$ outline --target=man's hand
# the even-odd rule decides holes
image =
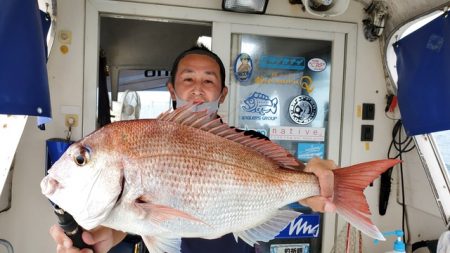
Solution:
[[[319,158],[312,158],[307,164],[304,170],[306,172],[313,173],[318,178],[320,189],[320,196],[315,196],[300,200],[299,203],[303,205],[308,206],[314,211],[319,212],[334,212],[336,208],[332,201],[334,185],[334,173],[331,171],[337,167],[335,163],[331,160],[323,160]]]
[[[64,234],[64,232],[59,225],[53,225],[50,229],[50,234],[57,244],[56,252],[59,253],[106,253],[114,246],[125,238],[126,234],[122,232],[114,230],[110,228],[104,227],[98,227],[90,231],[83,231],[82,238],[85,243],[93,246],[94,252],[90,249],[78,249],[73,247],[71,239]]]

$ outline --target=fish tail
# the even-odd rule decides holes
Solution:
[[[381,240],[385,240],[384,236],[372,222],[370,218],[371,213],[365,196],[363,192],[365,188],[383,172],[400,162],[400,160],[392,159],[386,159],[357,164],[349,167],[333,170],[335,179],[334,184],[334,192],[333,201],[336,207],[336,212],[340,215],[347,221],[362,232],[373,238]]]

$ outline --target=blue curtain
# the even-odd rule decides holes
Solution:
[[[395,43],[394,47],[397,57],[398,87],[398,101],[402,119],[406,132],[409,136],[446,130],[450,129],[450,16],[441,15],[429,23]]]
[[[44,32],[41,18],[41,14],[36,0],[2,0],[0,10],[0,114],[32,115],[51,118],[51,111],[48,82],[46,64],[46,54]]]

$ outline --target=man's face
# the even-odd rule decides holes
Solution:
[[[219,99],[219,103],[223,102],[227,93],[227,87],[222,88],[220,73],[220,68],[217,62],[208,56],[196,54],[189,54],[180,60],[175,78],[175,84],[169,83],[168,88],[171,94],[171,99],[176,100],[176,96],[189,102],[196,103],[210,102]]]

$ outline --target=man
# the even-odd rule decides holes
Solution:
[[[219,106],[224,100],[229,90],[225,85],[225,71],[223,63],[218,56],[204,47],[194,47],[180,54],[175,61],[172,70],[172,76],[167,86],[174,104],[174,108],[189,103],[199,104],[199,110],[207,109],[213,116],[217,116],[216,114]],[[331,170],[336,168],[334,162],[329,160],[311,159],[307,165],[304,171],[313,173],[318,177],[321,190],[321,195],[305,199],[300,201],[301,204],[309,206],[315,211],[328,212],[334,211],[335,207],[331,200],[333,189],[333,182],[334,178]],[[229,234],[217,239],[211,240],[193,238],[183,239],[181,247],[183,253],[221,252],[234,253],[253,253],[254,249],[241,240],[236,244],[233,235]],[[104,227],[99,227],[91,231],[83,233],[82,238],[88,244],[92,245],[96,253],[105,253],[126,237],[126,233],[108,228]],[[50,234],[57,243],[57,253],[84,253],[93,252],[89,249],[84,249],[80,250],[73,247],[70,239],[66,236],[58,225],[55,225],[50,228]]]

